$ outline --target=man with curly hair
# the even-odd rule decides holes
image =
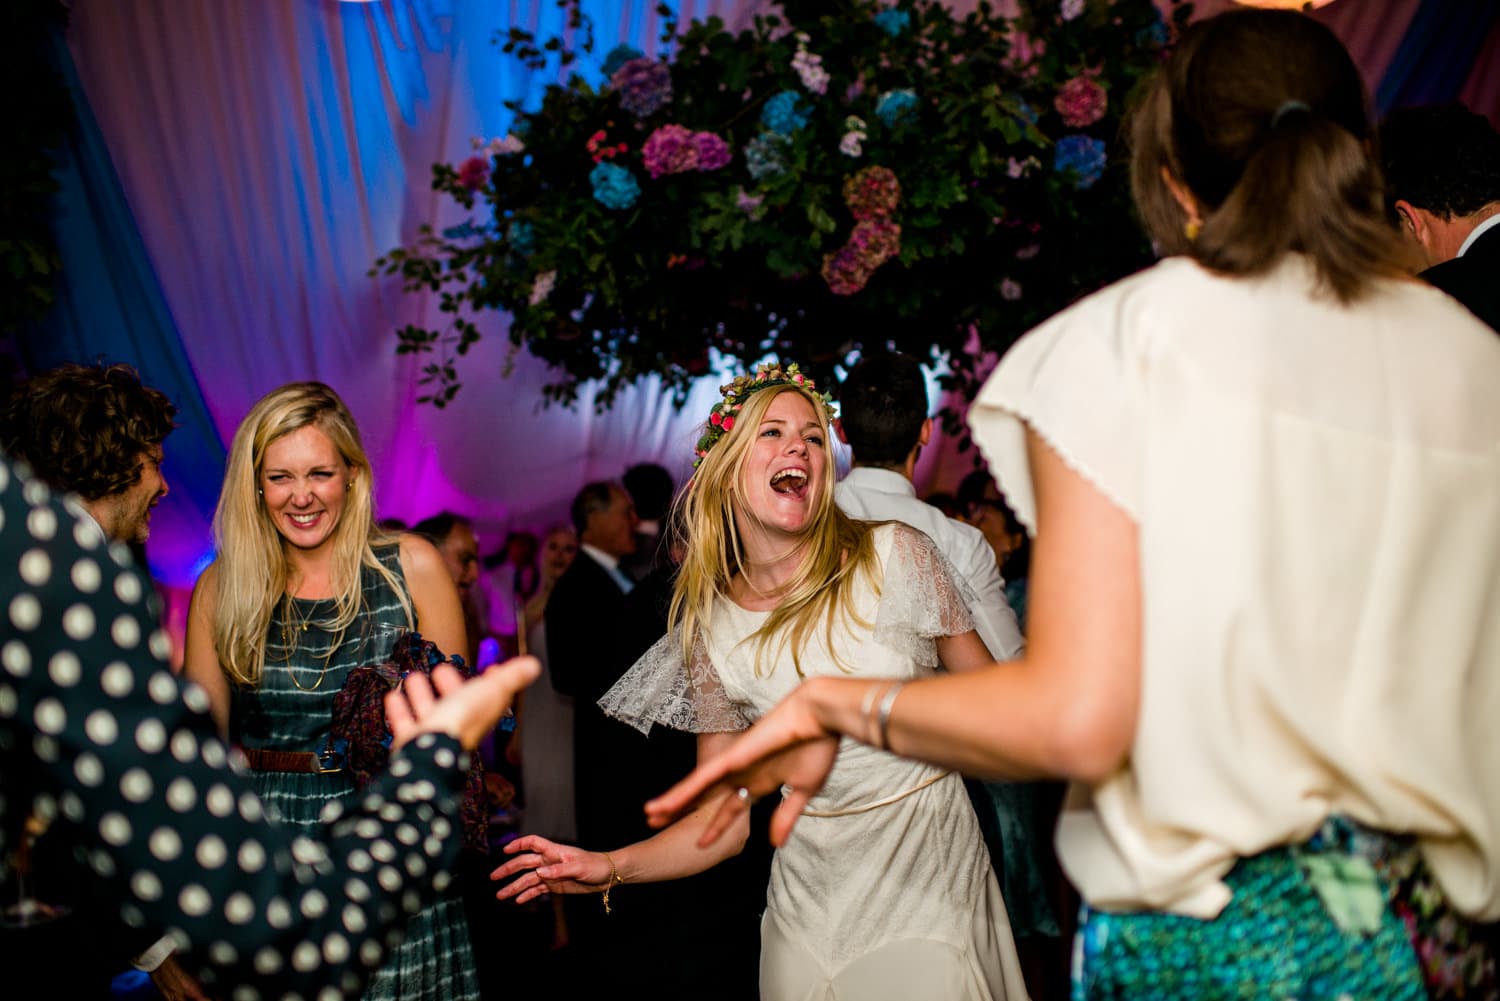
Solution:
[[[1491,327],[1500,330],[1500,136],[1485,117],[1454,103],[1399,109],[1388,115],[1381,129],[1382,152],[1388,185],[1388,199],[1405,235],[1415,244],[1428,268],[1419,276],[1457,299]]]
[[[135,369],[123,364],[89,366],[70,363],[28,379],[13,394],[0,417],[0,446],[10,458],[25,461],[37,476],[57,491],[77,493],[87,511],[109,538],[128,543],[143,543],[149,535],[151,511],[169,489],[161,471],[163,441],[173,429],[176,409],[162,391],[143,385]]]

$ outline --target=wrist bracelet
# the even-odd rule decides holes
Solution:
[[[611,913],[610,898],[610,893],[614,885],[625,882],[619,875],[617,869],[610,853],[602,852],[610,867],[610,874],[603,892],[602,901],[606,914]]]
[[[883,690],[878,682],[869,685],[862,700],[860,710],[860,717],[866,728],[867,740],[872,743],[877,735],[874,717],[874,704],[879,695]]]
[[[889,750],[889,736],[888,732],[891,712],[896,699],[905,685],[905,681],[897,681],[887,689],[878,706],[877,713],[877,727],[878,741],[877,748],[883,750]]]

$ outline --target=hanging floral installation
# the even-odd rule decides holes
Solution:
[[[1179,4],[1164,22],[1152,0],[1022,0],[1019,17],[1001,17],[986,2],[961,19],[931,0],[786,2],[737,35],[716,18],[662,36],[671,58],[651,58],[623,46],[607,53],[599,80],[575,72],[531,110],[517,108],[510,135],[476,142],[467,160],[434,165],[433,185],[475,214],[461,225],[421,235],[377,260],[371,275],[399,275],[410,292],[438,292],[447,326],[398,330],[398,351],[425,355],[423,400],[443,406],[461,387],[459,358],[480,338],[473,317],[490,308],[509,313],[509,342],[550,364],[558,377],[544,390],[547,401],[573,402],[583,382],[597,379],[599,407],[640,377],[656,373],[679,401],[716,352],[747,369],[770,353],[796,356],[820,381],[861,346],[888,345],[926,358],[949,355],[954,387],[973,389],[966,350],[1003,350],[1020,334],[1080,296],[1149,262],[1150,253],[1131,212],[1119,124],[1133,88],[1154,67],[1188,10]],[[535,67],[570,66],[592,47],[592,31],[575,0],[565,0],[578,49],[514,29],[498,40],[505,54]]]

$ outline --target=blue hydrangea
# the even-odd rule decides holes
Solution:
[[[1056,144],[1053,168],[1057,173],[1073,173],[1075,188],[1087,189],[1097,182],[1103,175],[1107,159],[1105,143],[1101,140],[1081,134],[1073,134],[1061,138]]]
[[[918,105],[918,99],[914,90],[906,88],[886,92],[877,100],[875,114],[887,127],[891,127],[915,112]]]
[[[1136,37],[1137,44],[1146,47],[1163,48],[1170,42],[1170,31],[1168,27],[1159,17],[1147,28],[1137,32]]]
[[[521,256],[528,256],[535,248],[535,236],[533,228],[530,223],[524,220],[517,220],[509,225],[506,232],[506,240],[511,252]]]
[[[810,110],[801,105],[799,92],[791,90],[785,90],[773,96],[766,102],[762,110],[761,121],[769,130],[784,136],[788,136],[805,126],[810,118]]]
[[[639,184],[628,169],[608,162],[601,162],[594,167],[589,176],[593,191],[593,197],[606,208],[618,211],[629,209],[637,202],[640,192]]]
[[[873,19],[875,24],[888,35],[893,38],[897,37],[905,31],[910,25],[910,16],[908,12],[894,8],[886,8],[877,13]]]
[[[620,44],[609,51],[606,55],[601,68],[604,76],[609,79],[626,62],[644,56],[641,51],[627,44]]]
[[[781,174],[785,169],[785,162],[783,150],[787,142],[786,138],[773,132],[759,134],[745,146],[744,152],[747,168],[752,177],[758,181],[766,177]]]

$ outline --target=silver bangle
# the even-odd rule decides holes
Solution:
[[[878,741],[877,748],[883,750],[889,750],[889,731],[890,716],[895,702],[906,682],[902,681],[897,681],[888,688],[881,699],[877,708],[877,729]]]

